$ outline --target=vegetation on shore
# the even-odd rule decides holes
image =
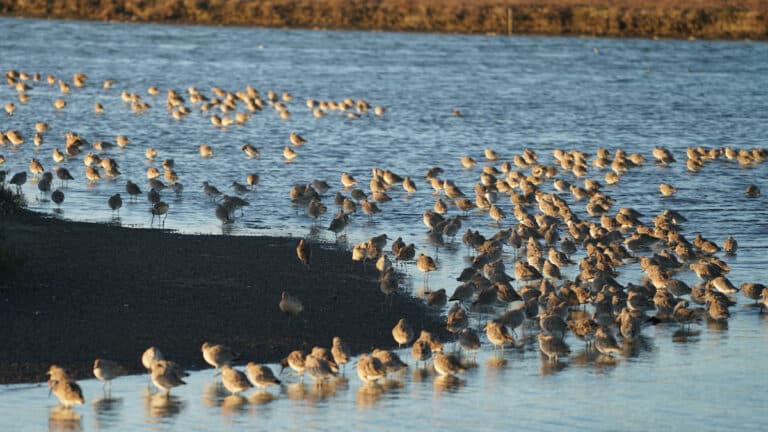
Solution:
[[[573,35],[620,37],[706,38],[713,39],[768,39],[768,0],[653,0],[645,1],[611,0],[582,1],[576,0],[547,0],[538,2],[518,0],[278,0],[255,1],[229,0],[0,0],[0,15],[12,16],[145,22],[361,30],[431,32],[479,34],[505,34],[509,31],[516,34]]]

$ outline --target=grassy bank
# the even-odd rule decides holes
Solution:
[[[768,1],[764,0],[666,0],[633,1],[623,0],[582,1],[570,0],[523,1],[517,0],[418,0],[267,0],[263,1],[215,0],[0,0],[0,14],[8,16],[149,22],[279,27],[461,33],[474,34],[506,34],[510,29],[514,34],[577,35],[619,37],[707,38],[712,39],[768,39]]]

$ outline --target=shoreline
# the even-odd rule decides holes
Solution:
[[[450,34],[567,36],[575,37],[648,38],[735,40],[768,40],[768,3],[757,0],[743,0],[736,2],[710,0],[694,3],[677,0],[643,2],[620,0],[585,3],[572,0],[554,0],[533,4],[512,0],[481,0],[468,5],[457,0],[437,0],[414,2],[404,2],[396,0],[366,0],[358,2],[295,0],[276,0],[247,5],[231,0],[211,4],[206,1],[194,5],[183,2],[150,1],[137,4],[123,0],[105,2],[92,7],[82,5],[77,0],[29,1],[11,0],[0,4],[0,16],[26,18],[87,20],[91,21],[303,29],[319,30],[381,31]]]
[[[294,349],[309,351],[314,345],[330,347],[333,336],[340,336],[354,353],[396,346],[390,331],[399,319],[405,316],[417,331],[423,328],[434,332],[443,339],[447,335],[439,316],[415,298],[401,292],[387,306],[378,287],[376,271],[371,264],[364,272],[360,265],[352,266],[350,252],[313,244],[312,268],[308,272],[296,258],[296,238],[179,234],[158,229],[128,228],[96,223],[65,221],[24,210],[0,218],[0,231],[5,235],[0,247],[23,254],[27,261],[13,274],[0,279],[0,314],[9,323],[0,330],[7,347],[0,355],[0,384],[46,381],[45,371],[54,363],[71,370],[76,378],[91,378],[94,358],[106,358],[122,364],[132,373],[144,373],[140,360],[143,351],[152,345],[190,371],[207,368],[199,349],[204,341],[228,345],[241,354],[237,363],[279,361]],[[303,300],[304,312],[295,319],[281,315],[278,304],[283,289]]]

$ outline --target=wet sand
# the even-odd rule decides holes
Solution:
[[[204,341],[228,344],[241,354],[240,361],[275,362],[294,349],[308,350],[315,345],[330,347],[332,336],[341,336],[355,352],[394,345],[390,330],[401,317],[407,317],[416,329],[425,328],[446,336],[438,317],[408,294],[396,295],[388,305],[378,287],[376,270],[369,264],[366,272],[359,264],[352,267],[350,253],[331,244],[313,244],[312,268],[308,272],[296,258],[297,239],[286,238],[202,235],[183,235],[157,229],[135,229],[103,224],[72,222],[25,211],[14,216],[0,215],[0,231],[5,231],[5,245],[27,255],[26,263],[14,274],[0,276],[0,314],[4,322],[0,335],[6,346],[0,353],[0,384],[44,381],[47,368],[52,362],[70,369],[80,378],[92,377],[92,361],[100,357],[118,361],[136,373],[144,372],[139,357],[148,346],[155,345],[167,356],[190,369],[206,368],[199,348]],[[306,310],[294,320],[280,313],[278,303],[284,288],[302,300]]]

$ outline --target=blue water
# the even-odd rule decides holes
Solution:
[[[495,149],[507,161],[527,147],[537,152],[541,163],[552,164],[554,148],[577,149],[593,155],[598,147],[641,153],[650,161],[625,175],[618,186],[606,186],[603,191],[617,200],[614,208],[633,207],[645,214],[644,223],[667,207],[686,215],[686,237],[698,233],[721,244],[730,233],[740,242],[739,254],[728,259],[733,283],[768,281],[766,198],[747,200],[742,193],[748,183],[768,190],[766,164],[748,170],[723,160],[708,164],[698,175],[685,172],[686,147],[765,147],[768,136],[768,43],[740,42],[626,40],[581,38],[497,37],[168,26],[0,19],[0,67],[42,73],[43,81],[31,84],[29,103],[20,105],[12,88],[0,85],[0,102],[15,102],[18,108],[12,118],[0,114],[0,131],[19,130],[27,140],[22,146],[0,146],[5,162],[0,168],[18,173],[36,156],[50,171],[53,147],[64,151],[64,132],[76,131],[91,142],[127,135],[131,145],[103,153],[119,161],[122,177],[86,184],[82,155],[63,163],[75,175],[60,209],[39,194],[33,180],[23,187],[31,208],[69,219],[150,227],[149,205],[145,198],[124,205],[117,220],[106,203],[130,178],[146,191],[145,169],[171,157],[185,190],[179,197],[165,190],[161,197],[171,205],[165,228],[191,233],[312,235],[317,241],[334,242],[334,234],[315,227],[302,210],[289,203],[290,186],[322,178],[333,185],[325,200],[330,210],[317,225],[326,228],[335,210],[332,199],[346,170],[367,190],[373,166],[413,177],[420,191],[408,197],[398,188],[374,220],[356,214],[346,236],[349,246],[382,232],[416,243],[420,251],[435,255],[420,216],[437,198],[422,177],[429,167],[438,166],[470,196],[481,169],[462,170],[458,157],[468,154],[484,164],[483,148]],[[497,429],[511,426],[536,430],[762,430],[768,420],[763,363],[768,351],[768,320],[739,293],[726,329],[706,324],[683,334],[674,323],[644,329],[640,345],[611,364],[598,360],[573,335],[566,338],[574,354],[553,366],[540,358],[533,331],[522,348],[505,350],[502,365],[485,339],[478,366],[461,376],[457,386],[410,370],[385,389],[372,393],[362,387],[352,368],[329,389],[294,383],[274,392],[272,402],[239,404],[215,389],[213,371],[198,372],[168,401],[147,398],[145,376],[116,380],[111,401],[104,402],[100,382],[82,381],[87,405],[65,413],[78,419],[64,420],[45,386],[6,386],[0,389],[0,426],[6,430],[54,430],[367,429]],[[218,129],[194,106],[189,117],[175,121],[164,108],[166,89],[173,88],[186,98],[190,85],[212,98],[211,86],[238,92],[250,84],[265,97],[268,89],[292,94],[287,122],[269,107],[241,126]],[[251,171],[261,174],[259,189],[243,197],[252,203],[234,223],[222,227],[200,185],[207,180],[228,194],[231,181],[243,182]],[[365,115],[353,121],[335,112],[316,120],[303,102],[308,98],[340,101],[347,97],[386,107],[385,116]],[[430,288],[455,289],[455,278],[467,263],[466,248],[457,241],[439,249],[439,271],[430,277]],[[76,71],[88,74],[88,85],[65,96],[68,108],[56,112],[51,102],[61,96],[58,87],[43,82],[48,73],[69,82]],[[286,164],[281,153],[292,130],[308,139],[294,162]],[[490,236],[498,229],[484,213],[472,213],[462,224]],[[153,108],[136,115],[119,99],[121,90],[138,93]],[[657,145],[668,147],[679,161],[666,168],[653,165],[650,151]],[[40,149],[31,144],[36,120],[51,125]],[[405,289],[417,294],[425,288],[419,272],[412,268]],[[641,274],[636,263],[621,267],[620,282],[637,281]],[[663,181],[680,189],[672,198],[660,198],[657,187]],[[239,148],[247,142],[261,150],[261,158],[248,160]],[[502,226],[512,225],[511,203],[502,195],[497,204],[509,215]],[[215,157],[201,160],[197,147],[204,143],[214,147]],[[160,152],[154,163],[143,158],[147,146]],[[568,193],[564,197],[580,216],[589,218]],[[602,181],[605,172],[591,168],[589,177]],[[693,284],[698,278],[688,271],[677,276]],[[103,103],[106,113],[95,115],[93,102]],[[511,270],[514,253],[507,249],[504,259]],[[151,85],[162,90],[157,98],[146,94]],[[105,79],[116,80],[110,91],[100,87]],[[562,271],[573,279],[575,266]],[[558,175],[573,183],[572,174]]]

